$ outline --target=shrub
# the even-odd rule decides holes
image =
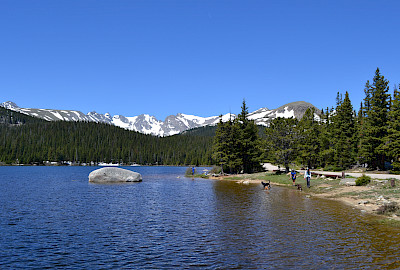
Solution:
[[[370,183],[371,181],[371,177],[367,176],[364,173],[361,177],[357,178],[355,182],[356,184],[356,186],[364,186]]]
[[[210,174],[220,174],[221,172],[221,167],[219,166],[213,166],[211,170],[210,169]]]
[[[377,213],[380,214],[388,214],[396,212],[399,208],[398,204],[395,202],[390,202],[382,205],[377,209]]]
[[[185,176],[192,176],[192,175],[196,174],[197,170],[195,168],[194,173],[195,174],[192,174],[192,167],[189,167],[186,169]]]

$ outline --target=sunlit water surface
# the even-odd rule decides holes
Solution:
[[[96,167],[0,167],[0,269],[40,269],[47,268],[82,269],[270,269],[395,269],[400,267],[400,230],[373,223],[373,218],[347,206],[335,202],[305,197],[302,193],[292,189],[273,186],[270,192],[264,191],[260,185],[241,185],[234,182],[184,178],[184,167],[128,167],[143,174],[143,182],[137,183],[105,185],[88,183],[88,174]]]

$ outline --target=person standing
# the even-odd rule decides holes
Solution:
[[[291,173],[291,178],[293,182],[293,186],[295,186],[296,174],[297,174],[295,170],[293,168],[291,172],[290,175]]]
[[[309,168],[308,167],[304,174],[304,178],[306,179],[307,183],[307,187],[310,188],[310,185],[311,173]]]

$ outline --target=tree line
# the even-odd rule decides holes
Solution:
[[[109,124],[89,122],[68,122],[64,121],[48,122],[44,120],[32,117],[0,107],[0,161],[4,164],[42,164],[46,161],[56,162],[60,164],[70,161],[77,164],[88,163],[96,164],[100,162],[132,164],[136,163],[144,165],[197,165],[212,164],[211,153],[212,137],[194,131],[179,135],[167,137],[157,137],[123,129]]]
[[[267,128],[257,126],[253,121],[248,119],[248,109],[244,100],[241,112],[237,118],[224,122],[220,121],[216,127],[205,127],[187,131],[170,137],[157,137],[123,129],[109,124],[89,122],[67,122],[63,121],[49,122],[0,107],[0,162],[4,164],[41,164],[45,161],[55,161],[61,164],[70,161],[77,164],[107,162],[130,164],[135,163],[143,165],[208,165],[215,164],[222,167],[225,172],[234,173],[242,172],[249,173],[261,170],[260,163],[268,161],[286,167],[300,166],[330,170],[342,170],[358,166],[365,166],[369,169],[385,170],[390,163],[393,171],[400,172],[400,87],[395,87],[392,96],[389,92],[389,82],[377,69],[371,83],[367,81],[364,91],[365,97],[357,113],[354,109],[347,92],[343,95],[338,93],[335,106],[321,111],[316,118],[315,109],[309,108],[301,119],[291,118],[277,118],[270,122]]]
[[[367,81],[364,91],[365,97],[358,112],[354,110],[347,91],[344,96],[338,92],[335,107],[327,108],[317,115],[314,108],[308,108],[304,115],[301,119],[291,118],[277,118],[271,121],[261,137],[257,134],[254,122],[246,119],[247,109],[244,101],[241,113],[238,118],[224,123],[221,120],[217,127],[213,147],[213,157],[217,165],[230,172],[250,172],[259,170],[259,161],[266,161],[281,165],[288,171],[290,167],[298,166],[314,168],[324,168],[328,170],[343,170],[358,166],[363,166],[373,170],[385,170],[390,168],[395,172],[400,172],[400,88],[395,87],[393,95],[389,94],[389,81],[381,75],[378,67],[372,82]]]

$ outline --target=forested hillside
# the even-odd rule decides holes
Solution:
[[[71,161],[79,163],[102,162],[113,162],[167,165],[211,164],[211,153],[212,137],[191,132],[181,135],[161,138],[130,131],[112,125],[89,122],[66,122],[62,121],[48,122],[2,108],[0,112],[0,162],[8,164],[14,163],[29,164],[41,164],[45,161],[55,161],[60,162]]]
[[[19,125],[27,123],[42,123],[46,121],[41,119],[25,115],[11,110],[5,109],[6,108],[0,106],[0,124],[3,125]]]

